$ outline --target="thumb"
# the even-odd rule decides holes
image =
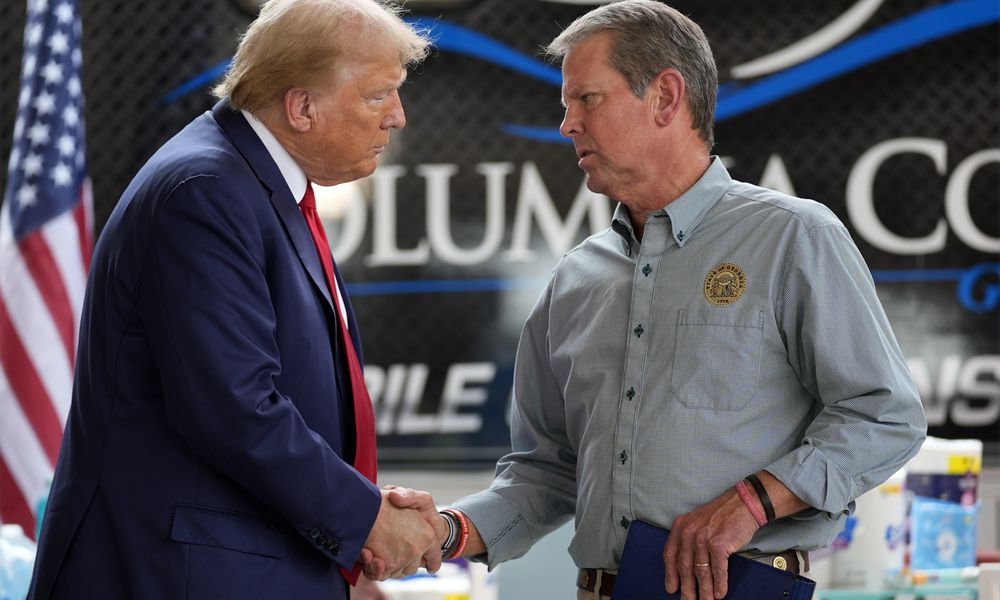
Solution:
[[[390,491],[388,495],[388,498],[393,505],[399,508],[405,508],[418,507],[419,502],[419,498],[414,494],[409,493],[410,490],[397,488]]]

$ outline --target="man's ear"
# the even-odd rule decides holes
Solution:
[[[306,132],[311,129],[315,112],[315,108],[312,97],[307,89],[294,87],[287,90],[282,99],[282,103],[283,115],[291,128],[296,131],[301,132]]]
[[[653,98],[654,121],[661,127],[668,126],[680,111],[686,90],[684,78],[676,69],[668,68],[660,72],[651,83]]]

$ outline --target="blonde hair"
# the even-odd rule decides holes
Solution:
[[[429,41],[426,36],[400,19],[401,8],[373,0],[269,0],[263,7],[240,40],[236,54],[223,80],[212,90],[220,99],[228,96],[231,107],[253,113],[280,100],[288,89],[298,86],[308,87],[329,76],[338,60],[351,57],[351,44],[363,44],[372,39],[382,40],[398,51],[401,66],[408,67],[423,60],[428,52]],[[345,30],[349,26],[358,32],[354,33]]]

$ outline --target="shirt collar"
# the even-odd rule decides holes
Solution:
[[[307,183],[307,179],[304,172],[278,140],[263,123],[249,112],[240,110],[244,117],[262,142],[279,169],[293,197],[298,204],[304,196]]]
[[[708,212],[731,186],[733,181],[719,157],[713,156],[709,167],[697,182],[679,197],[668,204],[662,209],[652,212],[649,216],[656,218],[669,218],[672,234],[678,246],[683,247],[692,236],[700,223]],[[634,235],[633,227],[626,208],[620,202],[614,211],[612,227],[629,245]]]

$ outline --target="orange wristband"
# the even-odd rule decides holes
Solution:
[[[454,517],[458,522],[460,526],[459,539],[454,551],[445,559],[448,560],[461,556],[464,551],[468,541],[469,535],[469,528],[467,519],[464,514],[454,509],[446,508],[441,511]]]

